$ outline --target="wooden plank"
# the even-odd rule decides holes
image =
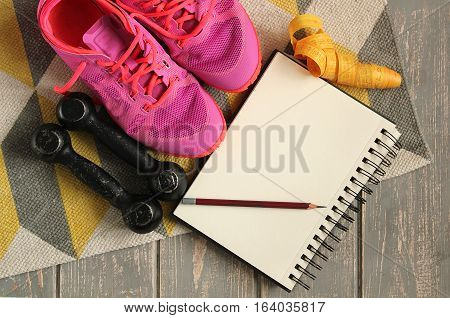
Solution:
[[[315,281],[301,279],[312,287],[309,291],[298,285],[294,289],[291,293],[286,292],[269,279],[261,276],[261,297],[274,297],[293,298],[316,297],[358,297],[358,218],[355,223],[350,227],[350,231],[343,235],[337,228],[332,231],[343,239],[339,244],[334,244],[330,240],[330,245],[335,246],[335,252],[324,252],[329,258],[328,262],[316,261],[324,268],[320,271],[314,270],[310,265],[307,269],[317,276]]]
[[[79,261],[61,265],[60,276],[60,297],[157,297],[157,242],[153,242],[142,246],[126,249],[84,259]]]
[[[393,1],[389,3],[391,16],[394,21],[394,32],[401,33],[398,39],[399,50],[404,53],[407,81],[425,137],[434,155],[434,161],[432,165],[409,174],[386,182],[378,188],[369,202],[363,223],[363,296],[371,297],[448,297],[450,292],[449,223],[450,200],[448,170],[449,165],[448,98],[448,44],[449,30],[448,19],[450,8],[444,1],[422,1]]]
[[[57,266],[46,269],[40,270],[3,279],[0,280],[0,297],[42,297],[47,298],[56,297],[57,293]]]
[[[257,287],[253,269],[248,265],[230,254],[220,247],[206,240],[198,234],[188,234],[164,240],[160,242],[160,297],[257,297]]]

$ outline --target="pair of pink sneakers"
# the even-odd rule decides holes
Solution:
[[[59,93],[65,94],[79,78],[85,81],[98,96],[101,102],[118,125],[133,138],[161,152],[183,157],[203,157],[213,152],[224,138],[226,126],[222,113],[213,99],[201,86],[191,73],[208,85],[230,92],[241,92],[255,81],[261,68],[261,56],[256,32],[246,12],[237,0],[40,0],[38,11],[38,21],[44,37],[75,73],[65,86],[54,88]],[[167,46],[170,56],[152,35],[157,37]]]

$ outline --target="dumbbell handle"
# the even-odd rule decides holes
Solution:
[[[162,164],[147,153],[146,148],[125,133],[117,126],[104,120],[101,122],[95,110],[95,106],[92,100],[88,95],[78,92],[65,96],[59,103],[57,109],[57,117],[61,124],[70,130],[82,130],[87,131],[95,136],[122,159],[131,165],[139,168],[139,170],[145,173],[152,173],[158,171]]]
[[[119,183],[119,182],[103,169],[94,163],[76,153],[75,151],[71,151],[68,149],[58,158],[58,162],[66,167],[80,180],[93,190],[109,201],[114,206],[120,209],[124,208],[130,200],[130,196]]]
[[[71,93],[60,101],[57,108],[57,117],[60,123],[66,128],[70,130],[81,130],[86,131],[94,135],[114,153],[120,158],[131,165],[136,167],[140,173],[145,173],[149,178],[149,183],[151,191],[157,195],[158,199],[171,201],[180,199],[187,188],[188,183],[186,173],[178,164],[170,162],[161,162],[148,155],[147,148],[129,136],[111,121],[109,117],[105,115],[101,118],[101,113],[97,114],[94,103],[88,95],[81,93]]]
[[[107,123],[92,119],[91,117],[89,125],[86,125],[86,130],[95,136],[123,160],[133,166],[138,167],[140,172],[147,173],[151,173],[157,171],[160,167],[160,162],[152,158],[147,152],[146,148],[142,145],[124,133],[116,126],[111,125]]]

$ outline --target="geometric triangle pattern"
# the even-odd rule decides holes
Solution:
[[[20,227],[10,247],[0,261],[0,277],[5,277],[13,275],[19,272],[25,272],[37,270],[46,267],[75,260],[76,259],[60,251],[28,230],[22,227]],[[40,251],[37,254],[36,251]]]
[[[67,226],[71,236],[75,256],[78,257],[83,253],[84,248],[90,239],[97,226],[102,219],[109,207],[108,203],[100,198],[92,191],[85,186],[66,169],[56,164],[54,168],[61,198],[62,204],[64,208]],[[101,163],[94,139],[91,135],[83,132],[71,132],[72,145],[77,153],[98,165],[102,164]],[[52,122],[56,123],[55,109],[56,105],[44,97],[38,97],[42,116],[45,122]],[[83,198],[83,204],[80,204],[80,198]]]
[[[30,25],[30,17],[34,16],[37,11],[38,1],[31,1],[13,0],[18,24],[19,24],[21,30],[26,30],[26,32],[22,32],[24,46],[26,54],[27,55],[31,72],[31,76],[35,86],[38,83],[56,54],[47,44],[42,38],[39,30],[34,23],[31,28]],[[31,22],[35,22],[32,19]]]
[[[143,244],[188,232],[186,228],[175,222],[170,216],[173,205],[163,203],[164,215],[163,222],[153,233],[146,235],[136,235],[123,226],[119,212],[84,186],[62,167],[47,164],[36,159],[30,149],[29,143],[32,131],[45,122],[55,122],[55,105],[60,97],[52,91],[53,86],[66,82],[72,73],[41,37],[36,21],[37,1],[0,0],[0,23],[3,34],[0,44],[0,79],[2,114],[0,121],[0,228],[0,278],[38,269],[106,252]],[[367,1],[355,3],[350,1],[328,0],[241,0],[253,22],[258,33],[264,62],[274,50],[290,50],[287,26],[294,15],[301,13],[312,13],[322,17],[326,30],[338,44],[338,49],[354,55],[364,61],[385,65],[402,74],[402,67],[384,1]],[[397,123],[402,134],[402,149],[388,177],[399,175],[430,163],[430,152],[422,137],[406,85],[399,88],[387,91],[367,90],[342,88],[368,106]],[[146,191],[146,179],[137,175],[133,168],[127,165],[91,136],[81,133],[70,133],[76,150],[111,173],[130,191],[138,193]],[[247,94],[226,93],[207,87],[208,92],[214,97],[229,122],[241,106]],[[191,159],[181,159],[154,153],[158,159],[175,161],[191,172],[198,162]],[[78,81],[73,89],[88,92],[87,88]]]
[[[19,228],[19,221],[15,206],[14,199],[12,195],[9,182],[4,164],[3,154],[0,148],[0,206],[2,210],[1,217],[2,215],[2,222],[0,222],[0,232],[2,235],[2,240],[0,240],[0,260],[4,256],[13,240]]]
[[[9,177],[10,185],[19,219],[22,226],[42,239],[68,255],[75,256],[63,204],[56,174],[54,167],[36,159],[32,152],[30,145],[30,135],[33,131],[33,127],[38,127],[42,122],[41,112],[37,95],[34,93],[18,117],[2,144],[2,148],[6,170]]]

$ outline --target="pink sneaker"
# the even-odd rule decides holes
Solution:
[[[96,93],[111,116],[122,129],[133,138],[158,151],[178,156],[189,157],[200,157],[208,155],[216,149],[224,137],[226,126],[222,113],[214,101],[203,89],[194,77],[175,63],[147,30],[116,5],[106,0],[40,0],[38,11],[38,21],[44,37],[74,72],[72,79],[62,88],[56,87],[57,92],[65,94],[79,78],[83,79]]]
[[[219,89],[231,92],[238,92],[246,90],[256,79],[261,69],[261,56],[259,44],[256,32],[245,10],[238,0],[115,0],[119,5],[160,37],[170,49],[171,57],[179,64],[209,85]]]

